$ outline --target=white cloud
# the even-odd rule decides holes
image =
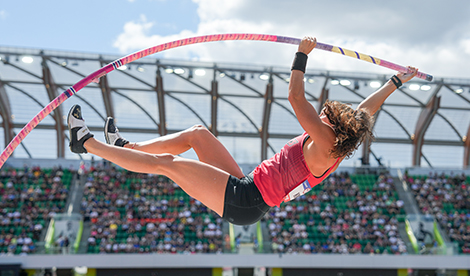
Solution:
[[[153,27],[156,23],[151,17],[149,21],[143,16],[137,21],[127,22],[114,44],[122,53],[126,54],[132,51],[183,38],[201,35],[224,33],[260,33],[296,37],[307,35],[316,36],[320,42],[339,46],[390,61],[404,66],[411,65],[418,67],[424,72],[445,77],[451,76],[468,78],[466,66],[470,63],[470,22],[465,12],[470,7],[470,3],[453,0],[445,3],[437,0],[430,0],[426,7],[421,7],[418,3],[403,1],[394,5],[385,5],[379,1],[365,0],[359,5],[346,0],[333,2],[300,0],[293,5],[289,1],[271,0],[250,1],[246,0],[220,1],[213,0],[193,0],[198,6],[197,13],[200,20],[196,31],[184,30],[169,36],[158,35]],[[219,62],[253,63],[289,67],[297,46],[257,42],[214,42],[178,48],[164,53],[164,57],[183,59],[196,57],[200,60]],[[318,69],[364,71],[386,73],[392,73],[389,69],[384,70],[376,66],[339,55],[316,50],[311,56],[309,67]],[[395,5],[407,5],[397,13]],[[457,4],[460,8],[454,9]]]
[[[461,46],[463,50],[466,54],[470,55],[470,38],[462,40],[461,45]]]
[[[4,10],[0,10],[0,20],[5,20],[7,17],[8,13]]]
[[[149,36],[149,31],[152,27],[153,23],[147,21],[146,17],[142,14],[139,21],[132,21],[125,23],[124,28],[124,32],[119,35],[113,45],[114,47],[118,48],[120,52],[126,52],[144,47],[141,45],[147,45],[153,41],[155,36]]]
[[[181,38],[187,37],[194,36],[194,33],[187,31],[183,31],[179,34],[168,36],[163,37],[158,35],[150,35],[151,31],[155,24],[154,22],[149,22],[145,15],[141,15],[139,21],[131,21],[124,24],[123,33],[120,34],[114,42],[113,45],[116,49],[117,47],[121,53],[129,53],[129,52],[146,48],[171,41]]]

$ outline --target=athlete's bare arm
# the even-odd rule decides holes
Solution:
[[[292,70],[289,85],[288,99],[293,108],[299,122],[302,127],[310,136],[317,146],[328,149],[332,147],[335,140],[335,135],[330,126],[323,123],[317,112],[311,103],[309,103],[305,96],[304,83],[304,73],[299,70]],[[307,55],[313,50],[316,45],[316,38],[306,37],[302,39],[302,40],[297,50]]]
[[[397,88],[393,82],[389,80],[380,88],[375,92],[367,97],[366,99],[361,102],[357,108],[358,109],[362,108],[368,111],[372,116],[376,113],[384,102]],[[397,73],[397,77],[401,80],[402,83],[405,83],[413,78],[417,73],[418,69],[408,66],[410,72],[404,73],[401,72]]]

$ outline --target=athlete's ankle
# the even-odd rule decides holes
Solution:
[[[88,150],[90,147],[91,149],[92,140],[96,139],[93,137],[91,137],[89,138],[83,143],[83,147]]]
[[[123,146],[126,148],[131,149],[135,149],[135,148],[137,145],[137,143],[135,142],[129,142]]]

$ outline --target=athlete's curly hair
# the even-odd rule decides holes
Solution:
[[[350,158],[354,152],[366,138],[369,138],[371,142],[374,138],[372,131],[374,120],[372,116],[364,109],[353,110],[349,105],[341,103],[337,101],[332,101],[326,100],[323,111],[333,126],[336,136],[336,140],[333,148],[331,149],[330,154],[335,158],[343,157]]]

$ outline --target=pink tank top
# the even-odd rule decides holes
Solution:
[[[308,136],[306,132],[301,135],[291,140],[282,148],[280,152],[276,154],[271,158],[262,162],[259,166],[256,167],[253,173],[254,181],[264,200],[270,206],[280,206],[281,202],[286,202],[304,194],[311,190],[311,188],[322,182],[330,173],[339,161],[340,158],[337,159],[334,165],[327,170],[321,177],[316,177],[312,175],[305,161],[303,153],[303,146],[304,142]]]

